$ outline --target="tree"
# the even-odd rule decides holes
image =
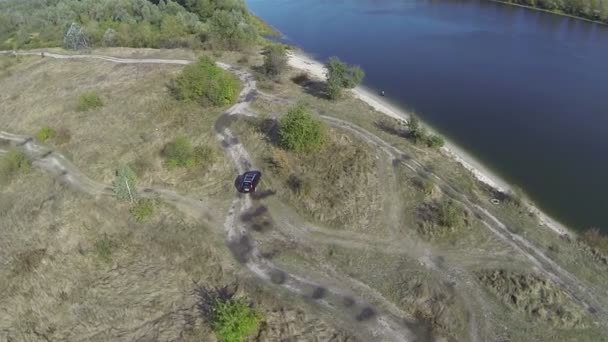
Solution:
[[[201,57],[198,61],[184,68],[176,79],[173,91],[178,99],[190,101],[197,101],[204,105],[211,105],[218,106],[230,104],[236,100],[238,93],[239,83],[232,75],[219,68],[211,58],[207,57]]]
[[[284,149],[300,152],[310,152],[319,149],[325,141],[325,131],[320,121],[314,119],[310,113],[304,105],[298,104],[289,110],[287,114],[282,118],[279,132],[280,144]]]
[[[87,35],[83,28],[79,25],[75,23],[72,23],[66,32],[64,36],[64,47],[68,49],[77,50],[87,49],[89,46],[89,40]]]
[[[264,54],[264,60],[263,69],[266,74],[271,77],[277,77],[286,69],[287,65],[287,57],[285,48],[281,45],[275,44],[276,45],[271,45],[265,49]]]
[[[341,61],[336,57],[331,57],[326,65],[327,73],[327,90],[328,96],[332,99],[337,99],[340,95],[343,88],[352,89],[361,83],[365,75],[363,70],[358,66],[351,66]]]
[[[413,114],[411,114],[407,122],[409,131],[409,136],[411,140],[415,143],[417,143],[425,139],[426,137],[426,132],[422,126],[421,126],[419,118]]]

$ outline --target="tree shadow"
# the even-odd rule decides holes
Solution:
[[[291,78],[291,81],[300,86],[304,91],[306,93],[315,97],[329,100],[329,96],[328,96],[326,88],[326,82],[311,79],[306,73],[301,73]]]
[[[408,139],[411,138],[411,137],[407,130],[404,129],[386,120],[379,120],[374,123],[374,124],[377,128],[389,134]]]
[[[196,306],[201,317],[208,322],[213,322],[215,319],[215,311],[214,309],[218,302],[225,302],[231,300],[234,296],[236,292],[236,286],[212,287],[207,287],[199,286],[194,291],[197,298]]]

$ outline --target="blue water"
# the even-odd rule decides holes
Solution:
[[[483,1],[434,0],[430,1],[390,0],[246,0],[252,11],[284,33],[289,41],[321,60],[335,55],[348,62],[361,65],[367,74],[364,84],[377,90],[384,89],[391,100],[417,112],[427,122],[471,153],[511,183],[523,189],[542,208],[563,222],[577,229],[598,227],[608,231],[608,59],[608,27],[540,12]]]

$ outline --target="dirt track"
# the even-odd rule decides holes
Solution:
[[[386,341],[405,341],[424,340],[429,336],[417,335],[408,327],[416,326],[417,322],[406,322],[397,308],[372,290],[345,276],[340,279],[352,282],[352,287],[366,292],[361,298],[374,298],[373,305],[342,289],[325,286],[319,281],[284,271],[260,255],[255,243],[248,233],[246,215],[256,210],[258,206],[249,196],[238,196],[234,199],[227,214],[220,218],[202,202],[167,189],[139,189],[143,195],[156,196],[172,204],[184,212],[197,218],[224,227],[228,246],[236,259],[260,279],[274,286],[279,286],[294,294],[313,300],[325,311],[334,314],[336,318],[347,321],[346,325],[354,327],[362,338]],[[521,236],[511,233],[505,224],[482,207],[474,203],[439,177],[430,173],[441,189],[470,210],[480,215],[485,226],[493,233],[526,257],[540,270],[557,283],[576,301],[592,312],[598,322],[605,325],[608,320],[605,306],[585,284],[551,260],[539,249]],[[93,181],[80,172],[65,157],[38,144],[30,137],[0,131],[0,139],[10,141],[27,154],[36,166],[47,171],[77,189],[94,196],[112,196],[112,189],[107,185]],[[332,241],[350,248],[364,248],[369,245],[384,246],[387,253],[406,253],[421,260],[428,268],[444,273],[447,278],[462,286],[461,293],[467,293],[468,276],[458,269],[449,265],[439,268],[433,261],[433,254],[426,248],[407,248],[404,252],[403,245],[362,236],[325,231],[321,228],[312,226],[302,227],[291,224],[288,217],[275,217],[276,222],[284,222],[285,232],[297,234],[303,240],[309,238],[307,232],[316,231],[331,237]],[[236,104],[227,110],[215,124],[216,135],[225,152],[233,161],[236,171],[240,173],[255,166],[243,146],[230,130],[230,125],[237,115],[256,115],[248,106],[257,94],[255,79],[251,73],[225,64],[219,66],[236,74],[244,85]],[[330,117],[322,117],[330,124],[350,131],[412,171],[428,173],[419,162],[404,157],[404,153],[371,133],[350,123]],[[59,59],[88,58],[99,59],[114,63],[147,63],[184,65],[191,62],[184,60],[143,59],[129,59],[92,55],[62,55],[46,53],[45,56]],[[472,341],[477,341],[480,322],[484,314],[476,312],[483,309],[483,303],[477,303],[475,298],[465,296],[471,318],[468,337]],[[40,53],[22,53],[33,55]]]

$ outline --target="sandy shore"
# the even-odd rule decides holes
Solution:
[[[508,183],[484,166],[472,156],[464,150],[446,139],[446,143],[442,150],[445,155],[455,160],[472,173],[478,180],[499,191],[504,192],[508,192],[512,190]],[[352,90],[353,96],[368,104],[379,112],[399,120],[406,120],[409,116],[407,112],[390,103],[388,100],[377,95],[372,91],[361,86]],[[307,56],[302,51],[293,51],[289,53],[289,65],[294,68],[304,71],[314,77],[322,80],[326,80],[326,70],[323,64]],[[528,204],[530,211],[537,215],[541,224],[554,231],[559,234],[563,234],[572,235],[571,231],[554,219],[545,214],[532,204]],[[429,131],[433,131],[432,127],[427,127]]]

